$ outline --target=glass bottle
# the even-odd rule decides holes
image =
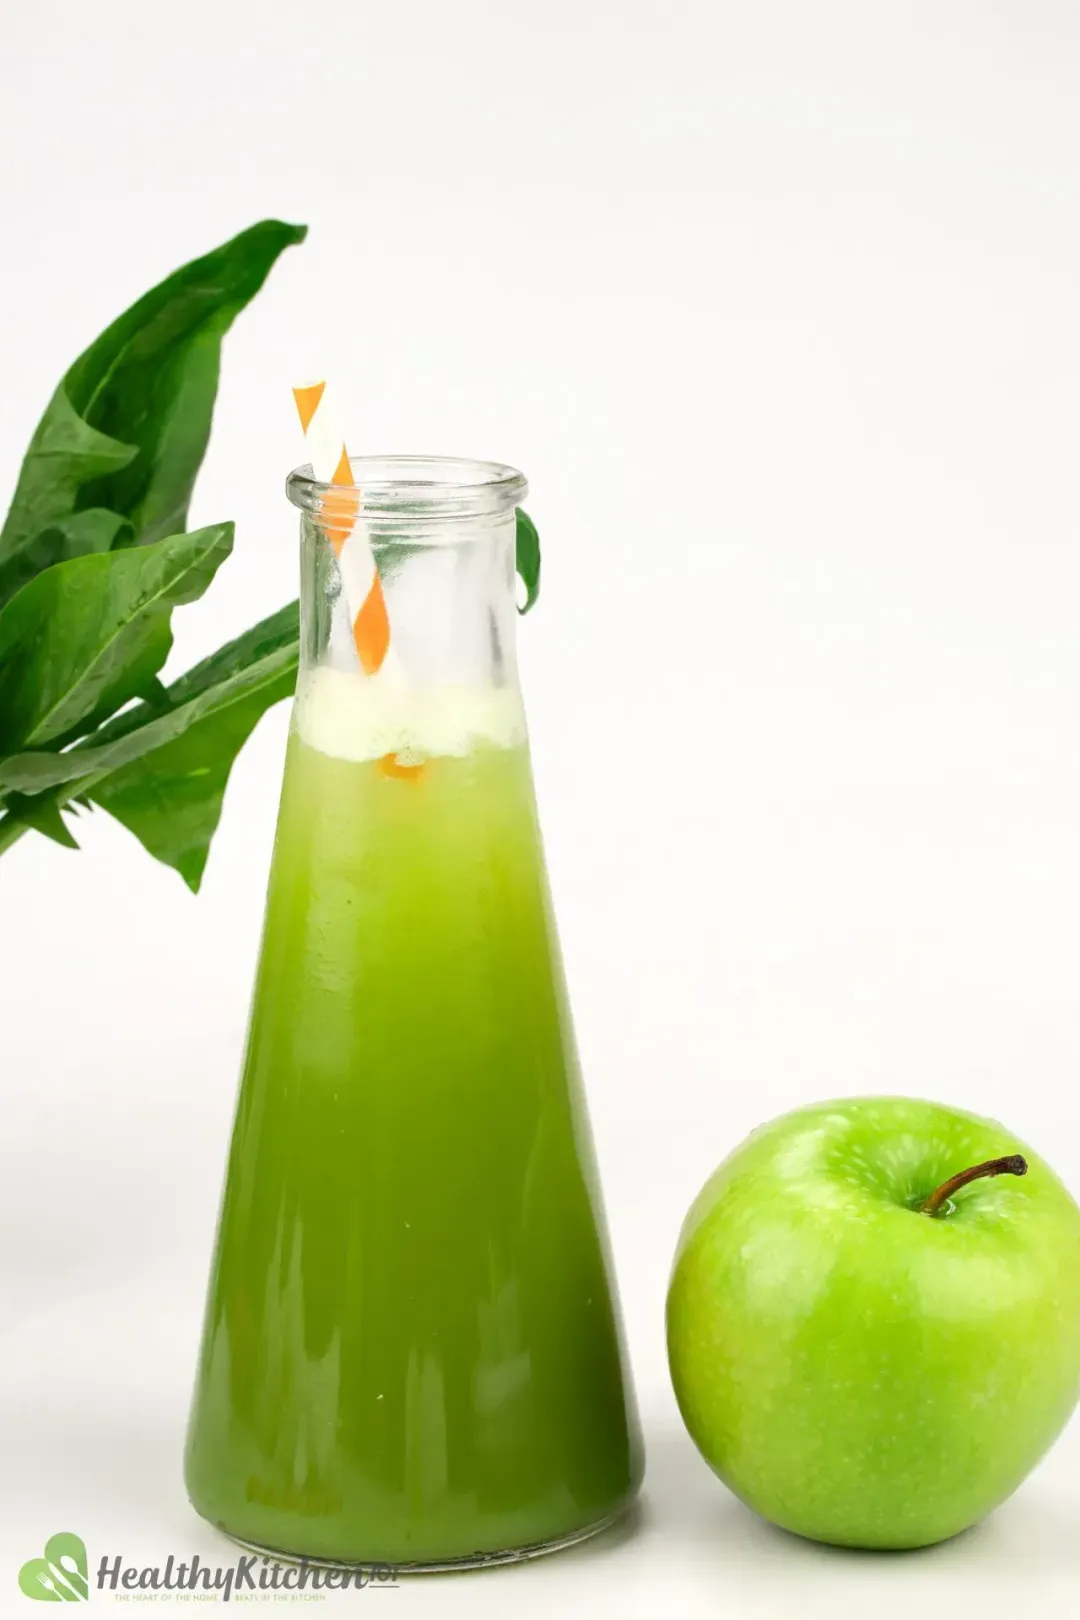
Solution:
[[[441,1568],[525,1556],[578,1541],[608,1524],[634,1497],[644,1464],[542,851],[515,662],[515,513],[527,485],[511,467],[431,458],[356,458],[354,492],[318,484],[304,471],[291,475],[287,492],[302,512],[301,658],[248,1043],[227,1170],[185,1461],[188,1492],[197,1511],[240,1542],[279,1554],[327,1562]],[[378,565],[390,646],[374,674],[358,658],[357,554]],[[350,525],[349,557],[334,555]]]

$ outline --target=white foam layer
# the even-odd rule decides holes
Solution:
[[[455,687],[415,690],[389,679],[324,666],[302,673],[297,686],[294,722],[303,742],[325,754],[356,762],[380,758],[389,753],[423,757],[465,756],[479,746],[513,747],[525,741],[525,722],[520,696],[516,688]]]

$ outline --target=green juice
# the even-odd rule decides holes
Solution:
[[[591,1148],[540,845],[527,747],[479,743],[464,753],[428,758],[418,772],[319,752],[294,732],[290,742],[249,1040],[233,1137],[187,1451],[187,1487],[196,1510],[239,1540],[288,1554],[345,1563],[448,1564],[571,1540],[618,1513],[639,1485],[643,1459],[627,1386]]]

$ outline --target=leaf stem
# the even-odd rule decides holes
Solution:
[[[955,1192],[976,1179],[995,1177],[1005,1173],[1020,1176],[1026,1175],[1028,1168],[1027,1162],[1022,1155],[1014,1154],[982,1162],[953,1176],[938,1187],[920,1207],[920,1212],[930,1216],[936,1216]]]

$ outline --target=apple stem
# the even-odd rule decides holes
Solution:
[[[1027,1162],[1021,1154],[1013,1154],[983,1162],[955,1175],[940,1185],[920,1207],[920,1212],[932,1216],[936,1216],[954,1193],[974,1180],[993,1177],[1003,1174],[1026,1175],[1028,1168]]]

